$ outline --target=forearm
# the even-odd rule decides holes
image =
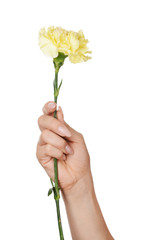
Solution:
[[[90,240],[88,239],[95,240],[113,240],[113,239],[108,230],[103,217],[98,203],[96,197],[91,172],[90,172],[82,179],[71,189],[66,191],[62,191],[62,194],[66,209],[72,237],[73,240]]]

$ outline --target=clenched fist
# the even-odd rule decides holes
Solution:
[[[60,106],[57,112],[57,120],[53,115],[57,107],[56,102],[50,101],[44,105],[43,110],[44,114],[39,117],[38,122],[39,127],[41,131],[41,134],[38,142],[37,147],[36,155],[40,163],[43,167],[49,176],[54,182],[54,158],[58,158],[58,183],[63,191],[70,189],[90,171],[90,158],[86,146],[84,139],[81,133],[78,132],[69,126],[64,120],[63,112]]]

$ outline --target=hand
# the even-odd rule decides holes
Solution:
[[[53,101],[46,103],[43,109],[44,114],[38,118],[38,122],[41,133],[37,146],[37,150],[36,154],[39,161],[46,171],[50,178],[54,181],[54,157],[58,159],[58,182],[61,189],[63,199],[65,204],[70,227],[72,236],[72,239],[86,240],[87,239],[113,240],[113,239],[107,227],[102,214],[98,203],[96,198],[90,166],[90,159],[83,136],[78,132],[69,126],[64,120],[63,113],[60,106],[57,112],[57,119],[53,117],[54,112],[57,106]]]
[[[38,142],[37,147],[36,155],[40,163],[46,171],[50,178],[54,181],[54,157],[58,159],[58,183],[60,187],[63,191],[70,189],[80,180],[86,175],[90,172],[90,159],[88,151],[82,134],[78,132],[69,126],[64,120],[63,112],[60,106],[57,112],[57,119],[53,117],[54,112],[58,106],[52,101],[46,103],[43,109],[43,115],[39,117],[38,122],[39,127],[41,131],[41,134]]]

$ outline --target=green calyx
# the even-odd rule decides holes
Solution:
[[[57,57],[55,58],[53,58],[54,68],[55,66],[55,71],[58,72],[60,68],[64,63],[65,58],[69,56],[67,55],[66,55],[63,53],[59,52]]]

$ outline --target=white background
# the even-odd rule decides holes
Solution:
[[[92,52],[92,59],[85,63],[73,64],[67,59],[58,76],[64,80],[58,100],[64,111],[65,119],[72,127],[83,133],[91,158],[91,166],[97,197],[109,229],[116,240],[145,240],[145,234],[145,151],[145,13],[144,1],[138,0],[120,0],[81,1],[75,0],[71,1],[27,0],[23,1],[11,0],[0,2],[0,117],[0,222],[0,239],[5,240],[13,239],[18,240],[33,239],[38,240],[59,239],[56,217],[55,203],[53,197],[47,197],[47,191],[51,185],[48,177],[38,162],[35,155],[37,142],[40,132],[37,125],[37,119],[42,114],[41,110],[46,101],[53,100],[53,92],[52,83],[54,76],[54,72],[52,60],[44,56],[38,45],[38,33],[40,28],[53,25],[76,31],[82,29],[85,35],[89,40],[89,47]],[[61,197],[61,212],[65,239],[69,240],[71,237],[63,201]]]

